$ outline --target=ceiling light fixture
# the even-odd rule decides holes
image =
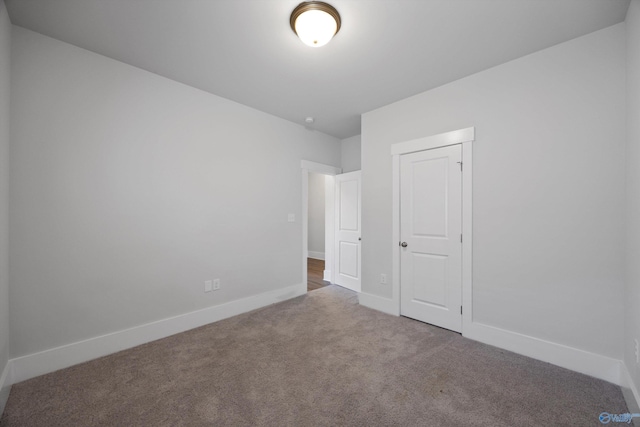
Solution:
[[[318,1],[312,1],[299,4],[293,11],[290,18],[290,24],[292,29],[305,44],[314,47],[319,47],[327,44],[340,29],[341,25],[341,19],[337,10],[332,6],[326,3]]]

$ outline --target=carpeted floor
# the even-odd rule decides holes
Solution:
[[[337,426],[599,426],[598,414],[628,412],[618,386],[463,338],[458,334],[412,320],[390,316],[359,306],[355,293],[333,285],[281,303],[14,385],[0,426]]]

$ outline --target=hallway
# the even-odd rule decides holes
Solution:
[[[311,258],[307,258],[307,262],[308,278],[307,288],[308,292],[330,285],[330,282],[323,280],[323,275],[325,263],[324,260],[322,260]]]

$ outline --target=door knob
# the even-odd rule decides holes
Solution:
[[[407,247],[407,242],[402,242],[401,245],[403,248]]]

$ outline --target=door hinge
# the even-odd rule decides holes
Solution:
[[[461,173],[463,170],[463,162],[459,161],[461,162],[457,162],[460,166]]]
[[[462,316],[463,312],[463,309],[461,305],[460,309],[460,313]]]
[[[464,242],[463,241],[463,236],[464,235],[460,234],[460,243]]]

